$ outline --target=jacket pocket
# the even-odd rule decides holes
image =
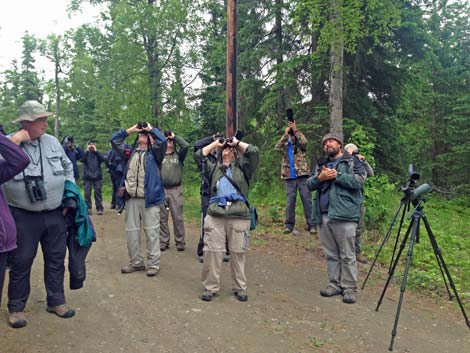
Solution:
[[[334,203],[334,218],[338,217],[340,218],[354,220],[358,220],[359,214],[360,205],[353,196],[347,193],[337,193],[337,198]],[[332,205],[330,201],[330,208]]]
[[[46,157],[47,160],[51,168],[53,175],[64,175],[65,173],[62,163],[61,155],[58,153],[53,153],[56,151],[51,151]]]

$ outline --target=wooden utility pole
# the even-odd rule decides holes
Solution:
[[[237,9],[237,0],[227,0],[227,46],[226,69],[226,136],[230,137],[234,136],[237,126],[237,50],[237,19],[236,15]]]

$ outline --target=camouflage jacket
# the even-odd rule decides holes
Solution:
[[[298,129],[295,133],[295,140],[293,146],[294,166],[297,177],[305,176],[309,175],[310,171],[307,160],[306,149],[308,141],[304,135]],[[285,132],[275,146],[275,150],[279,151],[282,155],[281,176],[282,179],[290,179],[290,172],[288,152],[288,143],[289,135]],[[295,148],[295,144],[297,144],[297,148]]]

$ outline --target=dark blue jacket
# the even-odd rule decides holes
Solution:
[[[145,197],[145,207],[147,208],[164,203],[165,199],[164,189],[160,171],[162,161],[166,151],[167,139],[157,128],[153,128],[150,132],[154,139],[154,143],[151,148],[150,153],[146,153],[145,166],[145,183],[144,187]],[[126,130],[120,128],[112,137],[110,141],[113,148],[120,156],[124,157],[125,139],[129,136]],[[125,168],[123,178],[121,181],[120,186],[124,186],[124,182],[127,176],[129,162],[132,158],[135,152],[135,145]]]
[[[79,180],[79,171],[78,167],[77,162],[80,158],[83,153],[83,151],[81,148],[77,147],[68,148],[65,143],[62,146],[67,156],[72,163],[73,167],[73,172],[75,180]]]

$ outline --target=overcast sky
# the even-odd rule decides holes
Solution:
[[[69,18],[66,11],[69,1],[67,0],[1,0],[0,9],[0,73],[11,68],[11,63],[14,58],[21,60],[22,44],[21,37],[27,32],[38,38],[44,38],[50,33],[61,34],[71,28],[75,28],[84,23],[95,22],[98,14],[98,10],[90,6],[86,6],[83,13],[77,13],[71,18]],[[50,74],[53,72],[53,64],[45,60],[37,60],[36,65],[37,69],[46,71],[47,78],[51,78]]]

